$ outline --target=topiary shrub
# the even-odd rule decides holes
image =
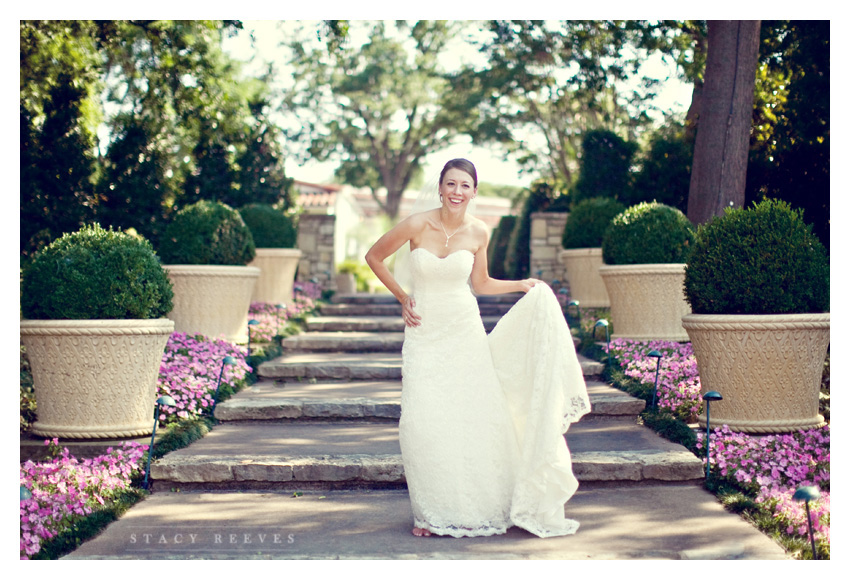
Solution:
[[[686,216],[678,209],[655,202],[643,202],[627,209],[615,217],[603,235],[602,246],[603,261],[609,265],[655,264],[685,263],[693,246],[696,230]]]
[[[112,230],[104,230],[98,223],[63,236],[35,254],[23,271],[21,286],[21,313],[26,319],[41,320],[85,319],[155,319],[165,317],[172,309],[173,292],[171,282],[148,240]]]
[[[159,254],[164,264],[172,265],[246,265],[255,257],[256,249],[252,234],[238,211],[223,203],[202,200],[179,211],[165,229],[159,245]]]
[[[250,204],[240,208],[239,212],[245,223],[251,231],[256,248],[295,248],[297,239],[297,229],[293,220],[281,211],[268,204]]]
[[[580,201],[574,207],[570,213],[563,232],[562,244],[565,249],[584,248],[596,248],[601,246],[603,236],[605,231],[615,217],[626,209],[625,205],[611,198],[596,197]]]
[[[800,210],[794,210],[784,201],[766,200],[748,209],[727,209],[725,213],[698,228],[693,251],[687,262],[685,281],[685,296],[695,314],[784,314],[829,312],[829,260],[823,245],[812,231],[812,226],[805,224]]]

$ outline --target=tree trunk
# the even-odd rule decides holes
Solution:
[[[725,208],[731,206],[744,207],[746,174],[753,109],[754,86],[760,36],[760,21],[751,21],[709,21],[708,26],[708,48],[704,86],[702,91],[688,201],[688,217],[695,224],[705,223],[714,216],[722,215]]]

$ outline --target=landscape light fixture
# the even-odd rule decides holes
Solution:
[[[219,395],[219,391],[222,378],[223,372],[225,365],[234,364],[237,360],[230,356],[225,356],[222,361],[221,367],[216,388],[215,395],[210,415],[214,416],[215,409],[218,401]]]
[[[663,356],[662,353],[657,350],[652,350],[646,355],[656,359],[656,369],[654,387],[653,391],[652,406],[654,408],[656,407],[657,389],[659,372],[660,368],[660,361]]]
[[[248,321],[248,334],[247,353],[250,357],[251,351],[251,333],[252,327],[260,324],[258,320],[252,319]]]
[[[606,365],[610,366],[610,345],[609,324],[606,319],[600,319],[595,323],[593,333],[593,339],[596,340],[596,329],[600,327],[605,327],[606,336],[607,354]]]
[[[820,494],[817,487],[809,486],[804,486],[797,489],[791,498],[797,501],[804,501],[806,506],[807,519],[809,536],[814,560],[818,560],[812,527],[812,523],[809,502],[820,498]]]
[[[277,311],[277,328],[276,335],[280,337],[280,332],[283,321],[283,314],[286,310],[286,305],[281,303],[276,305]]]
[[[581,330],[581,319],[580,302],[577,300],[571,300],[568,305],[568,312],[570,307],[575,307],[576,311],[576,318],[578,322],[579,328]]]
[[[160,409],[161,405],[172,406],[176,406],[176,401],[171,396],[165,395],[157,398],[154,414],[154,422],[150,445],[149,445],[147,462],[143,486],[144,490],[149,488],[149,478],[151,458],[153,453],[155,436],[157,424],[159,419]]]
[[[706,403],[706,453],[707,457],[706,478],[708,479],[710,472],[710,403],[713,401],[718,401],[723,399],[719,392],[715,391],[709,391],[703,395],[703,399]]]

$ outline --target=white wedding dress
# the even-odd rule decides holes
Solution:
[[[501,534],[514,524],[542,537],[575,533],[579,523],[564,516],[564,504],[578,489],[564,435],[569,425],[591,410],[585,384],[567,325],[554,294],[547,285],[537,285],[513,306],[488,336],[485,331],[476,299],[467,283],[475,256],[465,249],[440,258],[420,247],[410,253],[412,293],[422,325],[406,328],[403,349],[402,411],[399,426],[401,451],[414,517],[414,527],[426,528],[433,533],[457,537]]]

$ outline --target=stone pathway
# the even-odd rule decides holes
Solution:
[[[702,464],[693,454],[635,422],[645,403],[598,380],[603,365],[581,358],[593,410],[566,434],[580,488],[565,509],[583,525],[576,536],[541,540],[516,527],[502,537],[457,539],[412,537],[412,521],[398,442],[398,418],[400,414],[402,325],[399,308],[391,296],[359,295],[339,299],[307,322],[307,333],[284,340],[285,355],[259,366],[260,381],[217,406],[216,417],[222,422],[206,437],[153,463],[151,474],[154,493],[98,537],[79,548],[68,558],[394,558],[484,559],[515,558],[580,559],[643,558],[784,559],[783,549],[735,515],[727,513],[702,487]],[[517,297],[480,298],[482,317],[490,329]]]

